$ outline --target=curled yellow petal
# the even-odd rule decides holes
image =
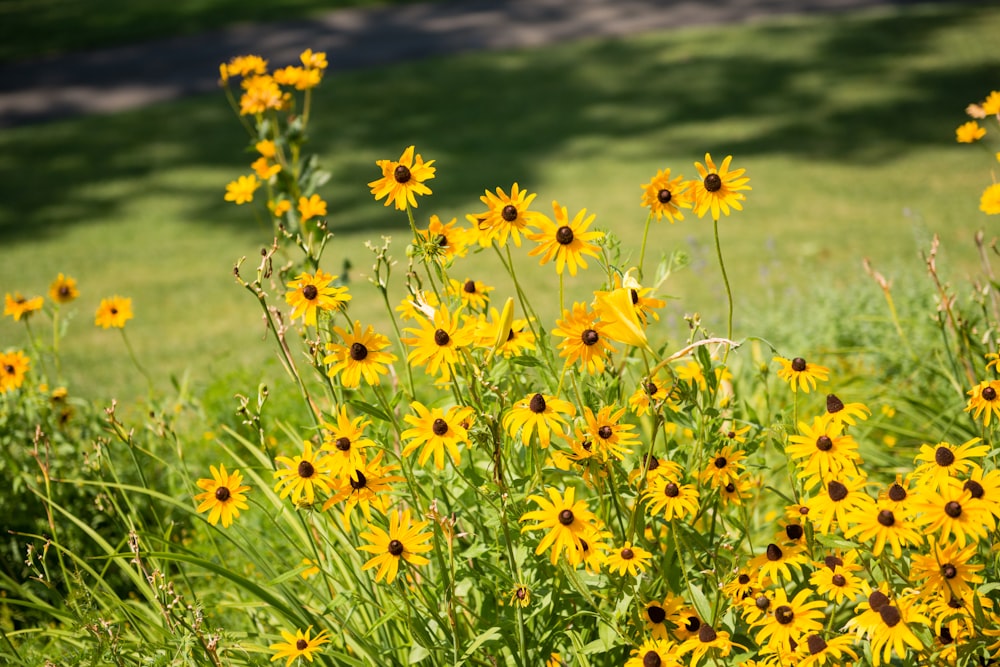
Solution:
[[[652,352],[645,333],[633,306],[630,289],[620,288],[597,296],[597,309],[604,324],[603,333],[613,340]]]

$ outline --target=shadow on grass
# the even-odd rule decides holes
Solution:
[[[962,106],[985,95],[1000,58],[981,45],[975,57],[934,60],[938,39],[997,16],[996,10],[965,6],[936,6],[849,16],[780,20],[749,29],[680,31],[632,38],[581,42],[533,51],[469,55],[335,75],[318,92],[310,147],[336,172],[324,195],[331,203],[331,227],[336,231],[386,232],[401,229],[401,217],[372,205],[365,183],[376,176],[374,160],[395,157],[410,143],[448,169],[448,178],[434,183],[436,209],[480,210],[481,205],[469,195],[517,181],[530,189],[541,161],[552,156],[594,162],[609,152],[642,160],[698,157],[706,150],[737,155],[741,161],[772,153],[862,164],[899,158],[916,147],[950,142],[939,129],[960,123]],[[251,157],[240,158],[245,137],[220,94],[113,116],[21,128],[0,134],[0,243],[27,243],[89,221],[116,219],[127,214],[129,200],[156,195],[186,199],[185,218],[193,224],[229,224],[247,230],[247,212],[222,201],[225,181],[247,172]]]

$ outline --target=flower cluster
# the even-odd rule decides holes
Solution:
[[[1000,129],[1000,91],[993,90],[982,102],[968,104],[966,111],[967,115],[973,119],[966,122],[956,129],[956,138],[959,143],[977,143],[989,134],[987,128],[980,125],[979,120],[991,119],[998,124],[996,131]],[[1000,214],[1000,184],[995,182],[985,188],[980,200],[980,210],[989,215]],[[1000,151],[995,151],[992,156],[1000,162]]]

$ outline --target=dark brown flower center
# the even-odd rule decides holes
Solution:
[[[512,340],[515,336],[515,331],[511,328],[508,333],[507,340],[508,341]]]
[[[334,444],[337,450],[345,452],[349,451],[351,447],[351,440],[346,437],[340,437],[335,440]]]
[[[632,304],[634,305],[638,304],[639,300],[639,295],[638,291],[634,289],[630,289],[630,296]]]
[[[830,569],[834,571],[836,567],[843,566],[843,560],[835,555],[829,555],[824,558],[824,565]]]
[[[61,284],[58,288],[58,293],[61,297],[65,297],[69,296],[70,292],[69,286],[65,284]]]
[[[962,514],[962,508],[960,504],[956,501],[949,501],[944,508],[945,514],[954,519],[960,517]]]
[[[779,624],[786,625],[790,623],[794,620],[794,611],[789,605],[781,605],[775,609],[774,614],[775,619]]]
[[[889,599],[885,594],[880,591],[876,590],[869,595],[868,601],[871,610],[875,611],[879,611],[881,608],[889,603]]]
[[[567,526],[572,525],[575,519],[573,512],[569,509],[564,509],[559,513],[558,518],[561,525]]]
[[[434,420],[432,426],[432,430],[435,435],[439,436],[443,436],[449,431],[449,425],[444,419],[438,418]]]
[[[518,216],[518,212],[515,206],[508,204],[502,209],[501,214],[502,219],[508,222],[512,222],[516,220]]]
[[[949,608],[956,609],[961,609],[965,606],[963,602],[957,598],[953,596],[949,599],[948,604]]]
[[[704,179],[704,186],[707,191],[711,193],[719,191],[722,187],[722,178],[716,173],[709,173]]]
[[[350,483],[351,487],[355,490],[360,490],[365,488],[367,484],[367,479],[365,475],[359,470],[355,470],[356,479],[354,478],[350,478]]]
[[[835,480],[828,483],[828,494],[830,499],[835,502],[839,502],[845,499],[848,494],[848,490],[845,485],[838,481]]]
[[[300,477],[306,479],[313,477],[315,473],[315,469],[311,462],[304,460],[299,463],[297,471]]]
[[[110,313],[113,315],[117,315],[119,311],[118,310],[116,307],[111,307],[110,309]]]
[[[797,372],[801,372],[805,371],[807,367],[807,363],[802,357],[797,357],[792,360],[791,365],[792,370]]]
[[[411,177],[410,169],[404,165],[399,164],[394,170],[394,179],[397,183],[404,184],[410,181]]]
[[[217,488],[214,495],[217,501],[224,502],[228,500],[232,496],[230,491],[227,487],[221,486]]]
[[[842,411],[845,407],[843,402],[834,394],[828,394],[826,400],[827,412],[833,414]]]
[[[766,549],[766,555],[768,560],[773,562],[781,560],[783,556],[783,552],[780,547],[773,543],[769,543]]]
[[[613,430],[610,426],[606,425],[602,425],[598,430],[597,434],[601,438],[607,440],[613,436]]]
[[[656,624],[663,623],[666,617],[666,611],[661,607],[655,604],[653,604],[646,609],[646,614],[651,623]]]
[[[997,397],[997,392],[992,386],[988,386],[982,389],[981,395],[984,400],[989,401],[994,401]]]
[[[771,601],[767,596],[763,595],[758,595],[755,599],[754,603],[757,608],[762,611],[766,610],[770,607]]]
[[[973,499],[978,499],[983,497],[985,493],[984,487],[978,482],[974,480],[968,480],[963,484],[963,489],[969,491]]]
[[[623,548],[620,553],[620,557],[624,560],[630,560],[634,558],[634,553],[632,549],[628,548]]]
[[[581,340],[586,346],[591,346],[597,343],[599,339],[599,334],[595,330],[591,329],[587,329],[583,331],[581,336]]]
[[[662,660],[656,651],[650,650],[645,653],[642,660],[643,667],[661,667]]]
[[[901,620],[901,615],[897,607],[887,604],[880,607],[879,612],[882,620],[887,626],[891,628],[897,625]]]
[[[309,646],[308,642],[304,639],[299,638],[296,642],[296,649],[299,651],[304,651]]]
[[[878,512],[877,519],[878,523],[885,527],[889,527],[893,526],[895,522],[895,518],[893,512],[887,509],[884,509]]]
[[[588,452],[592,451],[592,442],[589,440],[585,440],[581,445],[582,449],[583,449]]]
[[[658,468],[660,464],[659,465],[658,459],[654,456],[649,456],[646,458],[647,464],[647,471],[652,471]]]
[[[472,294],[476,293],[476,286],[473,280],[469,279],[464,283],[463,287],[463,291],[467,293]]]
[[[555,235],[557,242],[562,245],[567,245],[573,242],[574,238],[574,231],[568,226],[565,225],[558,228]]]
[[[515,594],[518,599],[523,600],[527,597],[528,592],[526,588],[522,587],[517,587]]]
[[[650,381],[645,384],[645,390],[647,394],[651,396],[655,394],[658,390],[657,386],[651,381]]]
[[[736,486],[731,482],[730,482],[726,484],[724,488],[727,493],[734,493],[736,490]]]
[[[940,642],[944,645],[948,645],[954,642],[954,638],[951,633],[947,626],[943,626],[939,634],[939,638]]]
[[[725,457],[719,456],[714,460],[714,464],[716,468],[720,469],[724,469],[727,465],[728,461]]]
[[[895,502],[902,502],[907,496],[907,490],[898,483],[893,483],[888,492],[888,497]]]
[[[833,447],[833,443],[832,439],[828,436],[824,434],[818,437],[816,441],[816,446],[817,450],[827,452],[825,451],[830,451]]]
[[[935,462],[942,467],[947,467],[952,465],[955,460],[955,454],[948,448],[940,445],[935,452]]]
[[[445,235],[441,234],[436,237],[436,244],[440,247],[447,247],[449,244],[448,238]]]
[[[305,298],[310,301],[316,299],[319,293],[315,285],[309,284],[302,288],[302,293]]]
[[[667,497],[674,498],[679,496],[679,488],[677,484],[673,482],[668,482],[664,487],[664,493]]]
[[[700,620],[697,616],[689,616],[685,624],[685,628],[690,632],[694,632],[698,631],[702,624]]]
[[[437,329],[434,334],[434,339],[435,343],[439,346],[444,346],[448,345],[451,339],[448,333],[442,329]]]
[[[404,550],[404,546],[401,541],[394,539],[388,543],[388,552],[392,555],[397,557],[401,555]]]
[[[349,353],[352,360],[357,361],[364,360],[368,354],[368,350],[366,346],[359,342],[355,342],[351,345]]]
[[[666,204],[670,202],[672,198],[672,194],[670,190],[666,189],[662,189],[658,191],[657,196],[658,201],[662,204]]]
[[[717,639],[717,634],[712,627],[706,624],[701,626],[698,633],[699,639],[702,643],[711,643]]]
[[[5,372],[10,375],[14,375],[15,373],[15,369],[13,365],[11,364],[6,364],[4,367]]]
[[[800,539],[803,535],[804,531],[801,525],[795,523],[786,525],[785,530],[786,535],[789,540],[796,541]]]
[[[847,581],[845,576],[839,573],[835,573],[831,578],[831,583],[838,587],[842,587],[846,585]]]
[[[958,573],[956,566],[950,563],[941,566],[941,575],[948,579],[952,579],[956,577]]]
[[[740,585],[745,585],[749,583],[750,579],[749,575],[743,573],[739,575],[737,580]]]
[[[536,414],[544,413],[547,407],[545,399],[540,393],[536,393],[530,400],[529,405],[529,409]]]
[[[811,655],[815,655],[822,652],[827,648],[827,644],[823,638],[815,634],[809,636],[806,641],[807,646]]]

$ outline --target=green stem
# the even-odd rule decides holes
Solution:
[[[648,233],[653,217],[653,213],[651,209],[645,223],[641,246],[638,270],[639,280],[643,281],[643,273],[644,259],[647,242]]]
[[[126,334],[124,327],[119,328],[119,329],[132,362],[146,380],[148,384],[149,393],[152,398],[154,391],[154,387],[153,382],[150,376],[144,368],[139,362],[136,355]]]
[[[713,217],[715,246],[722,276],[726,291],[728,306],[727,333],[726,338],[732,341],[733,307],[733,300],[732,293],[722,253],[718,225],[718,217]],[[724,351],[723,364],[725,364],[729,354],[730,349],[728,345]]]

